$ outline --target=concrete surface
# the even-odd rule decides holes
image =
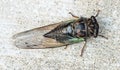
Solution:
[[[120,70],[120,0],[0,0],[0,70]],[[20,32],[42,26],[62,21],[72,19],[71,15],[67,12],[71,12],[75,14],[75,15],[89,17],[96,14],[96,10],[99,10],[97,9],[101,10],[100,14],[97,19],[100,25],[100,30],[101,34],[109,38],[108,40],[105,39],[100,37],[96,38],[92,38],[88,40],[86,51],[84,53],[83,57],[79,56],[81,48],[83,45],[83,43],[79,43],[77,44],[71,45],[66,49],[64,49],[65,45],[64,47],[49,49],[30,49],[32,50],[20,49],[16,48],[13,44],[13,41],[11,37],[15,34]]]

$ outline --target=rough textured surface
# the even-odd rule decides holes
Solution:
[[[120,68],[120,0],[1,0],[0,3],[0,70],[50,70],[119,70]],[[68,12],[72,12],[76,15],[81,16],[91,17],[90,16],[95,14],[97,9],[101,10],[99,17],[97,19],[100,25],[100,29],[101,33],[99,33],[106,36],[110,39],[107,40],[103,38],[99,37],[95,39],[96,38],[92,38],[88,40],[86,51],[84,53],[83,57],[79,57],[79,53],[83,44],[84,43],[80,43],[72,45],[71,45],[66,49],[64,49],[64,47],[49,49],[36,49],[32,50],[20,49],[16,48],[13,44],[12,38],[11,38],[14,34],[30,29],[50,24],[70,19],[72,19],[71,15],[68,14]]]

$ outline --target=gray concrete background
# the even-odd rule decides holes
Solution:
[[[120,0],[0,0],[0,70],[120,70]],[[100,25],[100,31],[103,31],[99,34],[101,34],[109,38],[108,40],[105,39],[100,37],[96,38],[92,38],[88,40],[86,51],[84,53],[83,57],[79,57],[81,48],[83,45],[83,43],[79,43],[77,44],[71,45],[66,49],[63,47],[51,49],[36,49],[38,50],[33,49],[29,50],[16,48],[13,44],[13,41],[11,37],[15,34],[20,32],[42,26],[66,20],[73,19],[69,13],[67,12],[71,12],[75,14],[75,15],[89,17],[96,14],[96,10],[101,10],[101,11],[97,19]]]

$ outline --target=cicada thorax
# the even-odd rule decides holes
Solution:
[[[86,24],[83,18],[78,20],[74,23],[73,23],[71,27],[72,28],[71,32],[72,30],[71,34],[72,36],[77,38],[81,37],[85,37],[86,35]]]

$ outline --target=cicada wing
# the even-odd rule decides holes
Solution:
[[[20,48],[29,49],[37,49],[42,48],[40,49],[45,48],[53,48],[51,47],[55,48],[53,47],[58,47],[66,45],[66,44],[59,42],[54,39],[45,37],[43,35],[48,32],[50,31],[59,25],[67,23],[74,21],[74,20],[70,21],[67,21],[58,23],[45,26],[37,28],[23,32],[17,34],[13,36],[13,38],[15,41],[15,43],[16,47]]]

